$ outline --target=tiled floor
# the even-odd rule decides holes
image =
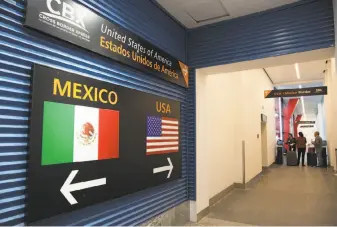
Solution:
[[[219,219],[212,218],[206,217],[205,217],[197,223],[197,226],[252,226],[250,225],[241,223],[226,221]],[[193,225],[194,227],[194,224]]]
[[[334,176],[331,171],[319,168],[301,167],[274,166],[266,173],[264,173],[260,181],[251,188],[244,190],[236,189],[230,193],[210,208],[210,214],[204,219],[200,221],[200,225],[266,225],[337,225],[337,176]]]

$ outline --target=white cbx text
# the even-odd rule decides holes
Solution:
[[[80,12],[76,12],[76,9],[71,5],[63,1],[59,0],[47,0],[47,7],[49,11],[53,14],[61,16],[67,19],[76,23],[82,27],[82,28],[86,29],[83,19],[83,18],[85,15],[85,14]]]

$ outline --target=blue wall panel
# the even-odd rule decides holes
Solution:
[[[154,76],[136,70],[70,44],[24,27],[25,1],[21,0],[0,0],[0,163],[0,225],[10,225],[23,224],[26,193],[27,156],[28,130],[28,124],[30,113],[31,92],[30,88],[31,70],[33,63],[38,63],[65,70],[154,94],[175,99],[182,102],[182,130],[181,139],[183,168],[182,169],[182,179],[115,200],[96,205],[41,222],[41,225],[130,225],[139,224],[160,213],[188,199],[189,188],[195,185],[189,183],[188,168],[187,112],[188,108],[186,89],[177,86],[159,79]],[[112,1],[98,0],[77,0],[82,4],[148,40],[155,45],[181,60],[186,61],[186,37],[185,30],[159,9],[149,0],[116,0]]]
[[[187,161],[188,183],[188,192],[189,200],[196,200],[196,90],[195,69],[190,68],[189,73],[189,87],[187,91],[187,99],[188,101],[186,105],[186,110],[187,108],[186,115],[188,120],[187,129],[188,140],[187,157]]]
[[[250,60],[294,53],[329,47],[334,46],[334,24],[332,4],[332,0],[306,0],[297,3],[231,20],[218,23],[194,29],[188,32],[188,63],[190,67],[199,68]]]

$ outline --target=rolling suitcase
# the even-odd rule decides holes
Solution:
[[[322,150],[322,163],[323,161],[322,165],[323,167],[327,167],[328,165],[327,160],[327,156],[326,147],[323,147]]]
[[[297,156],[297,155],[295,151],[288,151],[287,156],[287,165],[290,166],[297,166],[297,161],[298,163]]]
[[[277,164],[282,165],[283,163],[283,148],[282,146],[278,146],[277,148],[276,163]]]
[[[314,152],[308,152],[307,155],[307,165],[309,166],[313,166],[311,167],[316,166],[317,166],[317,154]]]

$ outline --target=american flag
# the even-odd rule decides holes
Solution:
[[[179,151],[179,123],[178,119],[162,117],[152,116],[147,116],[147,127],[146,150],[146,154],[148,155],[161,154],[177,152]]]

